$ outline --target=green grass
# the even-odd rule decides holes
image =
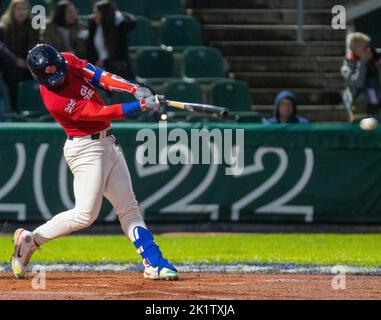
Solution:
[[[381,235],[373,234],[345,235],[327,234],[234,234],[230,235],[187,235],[181,236],[159,235],[154,238],[167,258],[174,263],[191,262],[225,263],[246,262],[288,263],[305,264],[337,264],[367,266],[381,266]],[[38,262],[140,262],[139,257],[130,241],[125,236],[69,236],[64,238],[57,239],[44,245],[42,251],[34,253],[32,261]],[[8,236],[0,236],[0,262],[9,262],[13,250],[12,238]]]

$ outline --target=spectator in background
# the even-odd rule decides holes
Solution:
[[[66,0],[62,0],[57,3],[52,16],[48,23],[45,31],[42,36],[44,42],[54,46],[58,51],[65,52],[71,52],[80,57],[85,57],[86,53],[86,43],[88,35],[88,31],[85,25],[79,22],[77,14],[77,9],[71,1]]]
[[[344,101],[348,101],[352,102],[355,112],[364,112],[371,116],[375,117],[379,121],[381,121],[381,58],[374,49],[371,48],[370,44],[371,40],[370,37],[362,33],[356,32],[348,35],[347,38],[348,53],[344,60],[341,70],[342,75],[345,81],[347,87],[346,94],[350,95],[350,97],[344,97]]]
[[[0,39],[17,58],[17,66],[14,71],[15,74],[12,83],[10,83],[10,92],[12,108],[15,110],[17,103],[17,90],[18,82],[25,80],[32,79],[32,77],[26,65],[26,59],[28,51],[39,42],[39,30],[32,29],[31,20],[31,6],[28,0],[12,0],[7,9],[1,18],[0,33]]]
[[[0,41],[0,97],[0,122],[5,120],[4,119],[5,108],[4,87],[3,89],[4,82],[8,83],[11,81],[14,74],[14,70],[16,65],[16,58],[11,52],[5,45],[4,43]]]
[[[89,36],[87,46],[87,52],[86,56],[89,61],[95,64],[99,67],[103,67],[112,73],[117,74],[126,79],[134,80],[135,77],[130,59],[128,55],[128,47],[127,34],[134,28],[136,21],[134,16],[118,11],[114,3],[109,1],[99,1],[95,3],[93,8],[94,16],[89,23]]]
[[[265,120],[265,123],[271,124],[290,123],[303,123],[301,124],[309,123],[309,120],[297,114],[298,113],[296,99],[293,93],[289,91],[282,91],[276,96],[274,104],[273,112],[273,116]]]

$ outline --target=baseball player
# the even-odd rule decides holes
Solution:
[[[127,117],[133,113],[149,110],[156,110],[160,107],[159,98],[149,87],[132,83],[97,67],[69,53],[60,53],[52,46],[45,44],[38,44],[28,53],[27,64],[34,78],[39,81],[42,99],[47,109],[66,132],[67,138],[64,148],[64,157],[74,177],[75,208],[58,214],[32,232],[22,229],[17,229],[14,235],[14,253],[12,259],[12,269],[16,278],[22,278],[27,270],[27,266],[34,251],[46,242],[90,226],[98,217],[102,202],[103,195],[111,202],[118,216],[123,231],[133,243],[143,260],[144,269],[144,278],[173,280],[178,278],[178,273],[175,267],[164,258],[139,212],[137,200],[133,191],[129,171],[123,155],[115,145],[115,139],[110,128],[110,121]],[[137,101],[106,106],[96,88],[133,94]]]

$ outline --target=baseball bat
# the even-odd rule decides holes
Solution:
[[[175,108],[183,110],[190,112],[197,112],[202,113],[223,119],[229,116],[229,109],[212,105],[195,103],[183,102],[168,100],[163,99],[161,102],[164,105]]]

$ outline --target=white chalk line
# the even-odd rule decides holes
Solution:
[[[67,295],[74,296],[117,296],[140,295],[141,294],[150,293],[164,295],[171,295],[175,296],[182,295],[179,293],[169,292],[153,290],[146,290],[126,292],[96,292],[98,293],[90,292],[69,292],[61,291],[63,292],[55,291],[51,291],[37,290],[35,291],[1,291],[0,297],[6,295],[38,295],[36,296],[46,295],[46,296],[50,295],[67,296]]]
[[[175,265],[180,273],[214,273],[227,274],[231,273],[250,274],[267,274],[271,273],[284,274],[336,274],[333,268],[337,266],[329,265],[304,265],[288,264],[254,263],[241,263],[219,264],[195,263],[184,263]],[[31,263],[30,269],[37,270],[43,270],[47,272],[137,272],[142,272],[143,268],[142,264],[136,263],[77,263]],[[347,274],[370,275],[381,275],[381,266],[370,267],[358,266],[340,266]],[[0,263],[0,272],[11,272],[10,263]]]
[[[151,294],[165,295],[176,296],[184,296],[184,293],[166,292],[168,291],[149,290],[145,290],[125,292],[100,292],[96,293],[92,292],[66,292],[35,290],[37,291],[2,291],[0,294],[0,300],[2,296],[21,296],[25,295],[44,296],[101,296],[129,296],[146,294],[150,293]],[[223,297],[215,296],[211,294],[207,296],[203,295],[185,293],[187,295],[191,297],[195,297],[201,299],[229,300],[233,300],[238,298],[228,297]],[[157,297],[160,298],[160,296]]]

